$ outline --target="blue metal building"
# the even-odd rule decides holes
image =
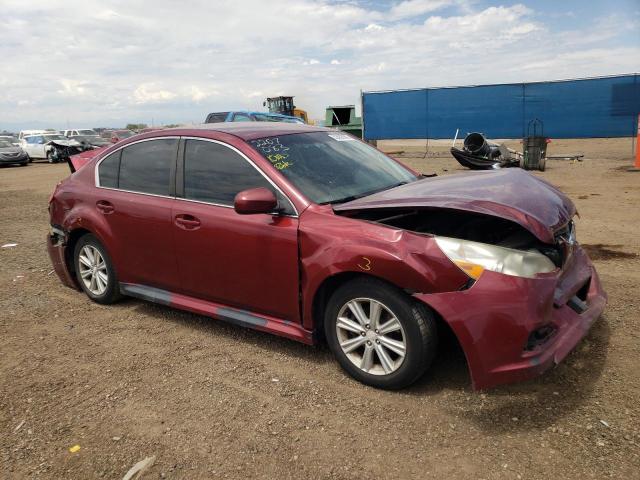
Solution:
[[[362,92],[362,105],[364,128],[364,138],[368,140],[393,139],[452,138],[458,128],[462,137],[468,132],[476,131],[484,133],[488,138],[521,138],[526,135],[528,122],[536,117],[544,121],[544,135],[554,138],[623,137],[636,136],[638,116],[640,112],[640,74],[629,74],[616,76],[543,82],[454,87],[372,92]]]

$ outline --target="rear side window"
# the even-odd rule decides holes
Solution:
[[[114,188],[118,188],[118,176],[119,172],[121,155],[122,151],[120,150],[110,155],[103,160],[101,162],[99,166],[99,185],[103,187]]]
[[[288,200],[284,198],[262,174],[244,158],[232,149],[217,143],[195,140],[187,140],[185,148],[184,171],[184,198],[224,205],[232,206],[237,193],[250,188],[265,187],[274,192],[284,213],[293,214],[294,210]]]
[[[137,192],[161,195],[170,195],[171,170],[176,158],[178,139],[168,139],[164,138],[137,143],[123,149],[121,155],[118,185],[120,189]]]

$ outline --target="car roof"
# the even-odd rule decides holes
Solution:
[[[232,135],[245,140],[249,140],[271,136],[290,134],[326,131],[334,131],[328,128],[296,123],[274,122],[221,122],[166,129],[153,132],[149,132],[148,136],[153,137],[177,135],[182,135],[186,136],[190,135],[208,137],[208,133],[220,132]]]

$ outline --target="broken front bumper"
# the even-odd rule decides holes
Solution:
[[[607,298],[594,267],[586,253],[577,246],[560,273],[541,274],[536,278],[523,278],[485,271],[469,290],[434,294],[416,294],[415,297],[437,311],[450,326],[460,342],[466,356],[474,389],[485,389],[500,384],[520,381],[535,377],[564,359],[567,355],[586,334],[592,324],[601,314],[606,304]]]

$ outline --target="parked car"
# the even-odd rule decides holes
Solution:
[[[19,140],[16,136],[12,135],[0,135],[0,140],[4,140],[9,142],[10,143],[14,146],[19,147],[20,145]]]
[[[240,124],[224,123],[158,131],[125,140],[81,161],[71,160],[77,171],[57,186],[49,203],[51,230],[47,247],[55,270],[65,285],[83,290],[92,301],[108,305],[127,295],[224,320],[311,344],[325,339],[341,366],[358,381],[380,388],[400,388],[411,384],[427,369],[437,349],[439,329],[450,328],[464,350],[475,389],[534,377],[565,358],[603,311],[607,299],[591,261],[576,240],[573,202],[556,188],[520,169],[472,172],[428,179],[348,134],[325,128],[294,124],[254,122]]]
[[[26,136],[21,139],[21,147],[26,152],[30,159],[46,159],[50,163],[56,163],[69,153],[76,153],[84,149],[80,143],[73,139],[68,138],[60,134],[45,133],[47,134]],[[71,152],[66,151],[71,150]]]
[[[0,136],[0,165],[21,165],[23,166],[28,164],[29,158],[25,152],[19,147],[14,146],[12,142]]]
[[[230,112],[217,112],[211,113],[205,118],[205,123],[239,122],[251,122],[255,121],[266,122],[279,122],[304,124],[304,122],[301,118],[297,117],[273,113],[265,112],[239,111],[232,111]]]
[[[67,137],[73,139],[80,143],[86,151],[87,150],[105,147],[111,145],[112,142],[99,136],[88,136],[78,135],[76,136]]]
[[[24,137],[28,136],[45,134],[58,133],[58,132],[46,130],[23,130],[19,132],[18,139],[21,141]]]
[[[112,131],[110,136],[110,140],[112,143],[116,143],[123,139],[130,138],[130,137],[135,135],[135,132],[131,132],[133,131],[126,129],[122,129],[124,130],[116,130]]]
[[[64,136],[69,137],[82,136],[86,137],[93,136],[99,136],[99,135],[95,130],[91,129],[70,129],[66,130],[63,130],[62,133]]]

